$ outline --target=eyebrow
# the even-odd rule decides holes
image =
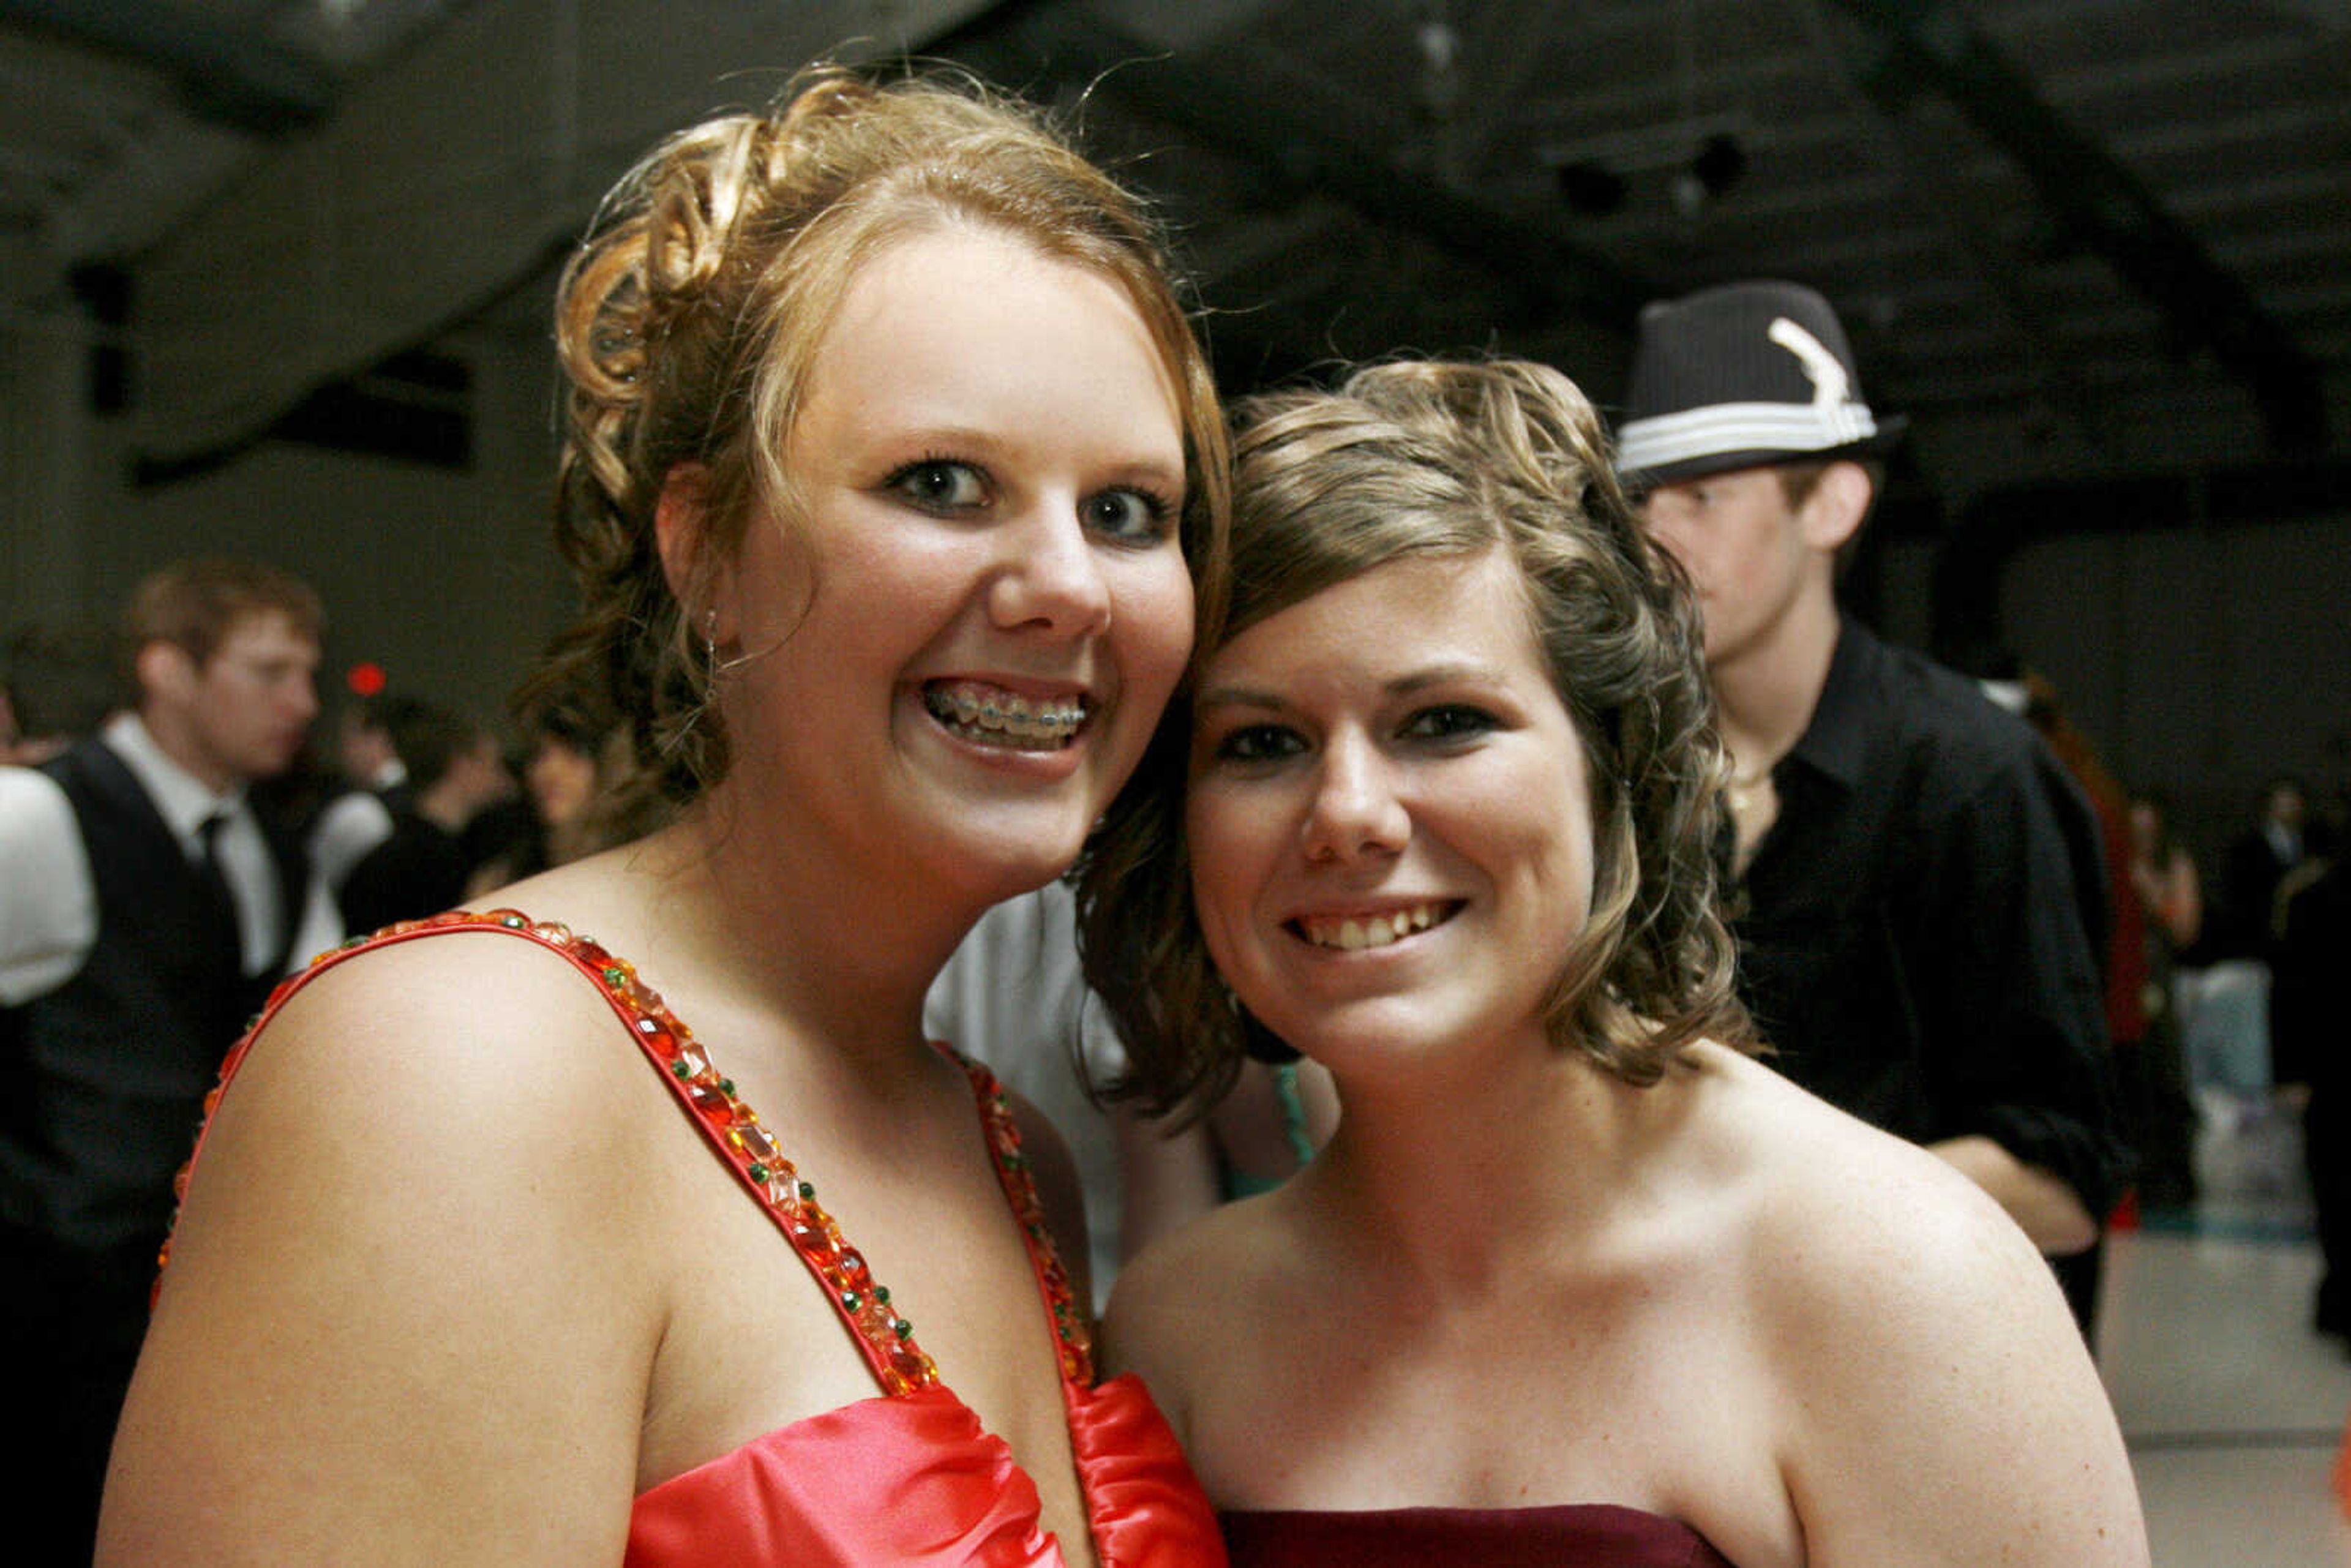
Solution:
[[[868,426],[862,439],[875,445],[928,448],[949,459],[961,455],[993,464],[1019,456],[1026,443],[1026,433],[999,431],[955,422],[917,423]],[[1179,437],[1178,446],[1170,453],[1144,452],[1108,459],[1102,464],[1127,480],[1145,480],[1183,491],[1188,470]]]
[[[1500,672],[1493,666],[1479,660],[1447,660],[1421,667],[1384,683],[1381,690],[1388,696],[1408,696],[1431,688],[1458,685],[1497,686],[1506,684]],[[1195,711],[1228,706],[1251,707],[1280,711],[1293,706],[1282,695],[1265,688],[1235,685],[1206,686],[1194,699]]]

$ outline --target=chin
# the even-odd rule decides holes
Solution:
[[[957,868],[956,881],[968,880],[994,903],[1036,890],[1065,873],[1075,862],[1082,845],[1082,837],[1028,839],[1008,842],[999,839],[984,843],[964,843],[960,856],[948,852]]]

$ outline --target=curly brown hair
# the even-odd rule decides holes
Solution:
[[[725,776],[731,752],[712,690],[712,653],[698,632],[716,572],[733,558],[753,517],[790,529],[797,516],[787,446],[821,340],[861,265],[890,245],[956,222],[981,225],[1113,282],[1138,311],[1169,371],[1186,433],[1186,497],[1179,531],[1204,631],[1221,616],[1228,510],[1228,439],[1209,368],[1180,300],[1159,226],[1140,199],[1084,159],[1040,112],[966,77],[938,73],[879,79],[828,65],[806,71],[768,110],[717,116],[664,140],[617,183],[559,284],[556,342],[567,385],[555,535],[582,589],[582,612],[517,700],[526,711],[545,693],[595,691],[623,724],[639,764],[630,789],[683,804]],[[665,482],[681,464],[702,468],[698,528],[676,582],[664,571],[653,518]]]
[[[1500,359],[1484,363],[1401,361],[1358,370],[1338,391],[1289,391],[1249,399],[1236,409],[1232,595],[1221,634],[1196,646],[1194,671],[1227,639],[1325,590],[1397,559],[1507,550],[1519,571],[1532,632],[1585,751],[1595,821],[1593,910],[1573,950],[1562,955],[1544,1013],[1549,1037],[1630,1084],[1656,1083],[1687,1044],[1705,1037],[1751,1050],[1752,1029],[1733,988],[1734,947],[1719,910],[1717,848],[1729,763],[1715,732],[1697,614],[1683,572],[1644,535],[1614,475],[1602,420],[1570,380],[1543,365]],[[1133,1070],[1116,1089],[1161,1112],[1213,1103],[1230,1084],[1255,1022],[1232,1003],[1216,974],[1195,915],[1182,805],[1191,714],[1181,699],[1167,714],[1142,767],[1104,819],[1078,873],[1084,970],[1125,1038]]]

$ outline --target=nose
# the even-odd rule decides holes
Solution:
[[[1005,530],[1006,553],[987,594],[988,609],[997,624],[1008,630],[1036,629],[1066,638],[1099,633],[1109,628],[1113,599],[1098,550],[1079,520],[1074,500],[1042,504],[1021,526]]]
[[[1301,833],[1301,846],[1309,861],[1344,862],[1365,856],[1401,852],[1411,834],[1410,812],[1399,792],[1392,766],[1366,737],[1335,736],[1325,742]]]
[[[314,679],[305,672],[291,678],[291,706],[300,723],[306,726],[315,719],[319,709]]]

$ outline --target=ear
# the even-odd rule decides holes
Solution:
[[[665,476],[653,515],[656,546],[671,592],[690,617],[698,622],[694,631],[722,643],[732,640],[736,631],[732,589],[716,559],[705,559],[709,472],[702,463],[687,462],[674,465]]]
[[[1825,468],[1798,513],[1806,544],[1826,553],[1835,553],[1857,534],[1870,508],[1874,488],[1868,473],[1859,464],[1838,460]]]
[[[192,655],[177,643],[162,639],[152,639],[142,645],[134,656],[133,668],[140,692],[144,695],[182,706],[192,701],[202,673]]]

